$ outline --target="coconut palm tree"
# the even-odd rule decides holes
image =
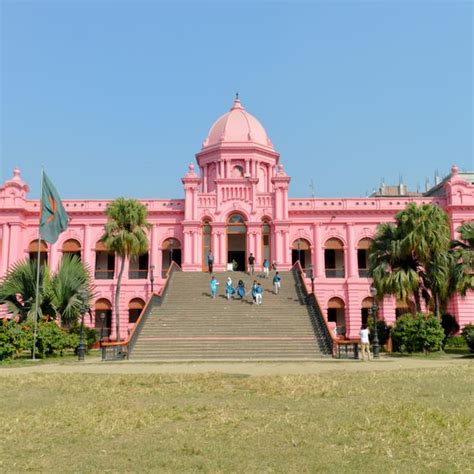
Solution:
[[[147,252],[148,248],[148,240],[146,230],[151,227],[147,220],[147,208],[135,199],[118,198],[107,206],[106,213],[108,218],[103,235],[101,240],[109,251],[114,252],[121,260],[120,268],[117,280],[114,305],[116,325],[117,342],[120,340],[119,300],[121,284],[126,258],[136,257]]]
[[[450,294],[459,293],[464,296],[468,290],[474,290],[474,220],[464,224],[456,230],[460,233],[461,240],[451,240],[450,260],[451,270]]]

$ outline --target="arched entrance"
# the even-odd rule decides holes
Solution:
[[[307,268],[311,263],[311,246],[308,240],[302,238],[298,238],[293,242],[292,247],[292,264],[294,264],[298,261],[300,261],[301,266],[303,270]]]
[[[97,332],[100,338],[106,338],[110,337],[111,332],[112,320],[112,307],[110,301],[104,298],[101,298],[96,301],[94,309],[94,325]]]
[[[337,297],[333,297],[328,301],[328,305],[327,316],[328,322],[335,322],[336,326],[337,334],[341,336],[345,336],[346,329],[345,318],[345,304],[343,300]]]
[[[202,270],[207,273],[208,267],[207,260],[209,252],[211,249],[211,230],[212,232],[210,221],[207,220],[203,222],[202,231],[202,242],[203,246],[202,259]]]
[[[181,260],[182,256],[181,249],[181,244],[179,240],[175,238],[168,238],[163,242],[162,249],[162,271],[164,276],[171,265],[173,261],[181,267]]]
[[[237,264],[237,269],[243,271],[245,270],[246,260],[246,240],[247,230],[243,216],[239,214],[232,214],[229,218],[227,224],[227,263],[232,263],[234,260]]]
[[[129,323],[136,323],[142,311],[145,306],[145,302],[140,298],[133,298],[129,303],[128,307]]]
[[[271,256],[271,228],[269,222],[265,220],[262,225],[262,252],[263,260],[267,259],[270,264],[272,263]]]

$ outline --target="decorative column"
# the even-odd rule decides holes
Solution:
[[[2,226],[2,240],[1,238],[2,246],[0,266],[0,275],[5,275],[8,269],[9,252],[10,246],[10,227],[8,223],[4,223]]]
[[[324,278],[325,274],[325,270],[324,253],[322,238],[322,230],[320,224],[314,224],[313,229],[313,236],[315,244],[315,259],[316,257],[315,266],[315,274],[316,278]]]
[[[93,256],[93,254],[95,258],[95,252],[92,252],[91,237],[91,227],[88,223],[84,225],[83,255],[84,261],[90,266],[91,270],[95,269],[95,259]]]
[[[346,226],[347,246],[345,258],[345,264],[347,269],[347,273],[346,277],[353,278],[358,278],[357,265],[357,255],[355,250],[354,237],[354,229],[352,223],[348,223]]]
[[[49,246],[49,265],[52,271],[56,271],[57,270],[59,261],[61,256],[62,256],[62,252],[58,249],[58,241],[53,244],[48,244]]]

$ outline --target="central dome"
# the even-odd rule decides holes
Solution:
[[[212,126],[205,141],[203,143],[203,148],[211,147],[215,145],[224,144],[256,144],[273,150],[273,145],[268,137],[264,128],[258,120],[244,109],[238,97],[237,96],[230,111],[220,117]]]

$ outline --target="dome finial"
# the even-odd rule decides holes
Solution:
[[[235,95],[235,100],[239,100],[239,94],[237,91]]]
[[[236,92],[234,102],[232,107],[231,110],[239,109],[243,109],[239,98],[239,94],[240,93]]]

